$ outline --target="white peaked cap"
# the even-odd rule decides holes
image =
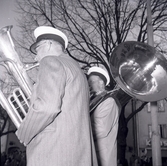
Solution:
[[[108,72],[100,67],[94,66],[90,68],[89,69],[87,73],[89,75],[93,74],[92,75],[94,74],[97,75],[95,74],[99,75],[99,74],[104,76],[106,79],[106,84],[107,86],[110,82],[110,78]]]
[[[32,45],[30,48],[31,51],[34,52],[35,52],[35,47],[39,41],[40,42],[42,40],[54,40],[58,42],[62,45],[64,49],[66,49],[68,45],[68,39],[66,35],[64,33],[57,29],[53,27],[47,26],[41,26],[37,27],[34,31],[34,35],[36,39],[36,42],[33,44]]]

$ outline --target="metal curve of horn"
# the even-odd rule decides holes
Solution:
[[[126,93],[134,98],[136,98],[142,101],[146,101],[151,102],[161,100],[167,97],[167,59],[159,52],[153,47],[147,44],[135,41],[127,41],[118,45],[114,50],[110,58],[109,62],[112,76],[120,88]]]

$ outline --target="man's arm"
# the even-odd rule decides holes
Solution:
[[[37,82],[35,86],[33,91],[31,105],[26,116],[16,133],[20,141],[26,145],[39,133],[47,127],[56,117],[60,112],[61,110],[61,101],[64,94],[66,77],[64,69],[62,65],[57,58],[50,56],[51,57],[46,57],[41,60],[39,69],[39,73],[37,78]]]
[[[118,107],[114,99],[112,98],[108,98],[99,105],[96,109],[93,114],[93,117],[91,118],[92,128],[93,133],[95,141],[97,139],[98,139],[106,137],[112,129],[116,122],[117,122],[118,118]]]

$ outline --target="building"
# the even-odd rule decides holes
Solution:
[[[143,155],[145,155],[150,158],[152,157],[152,132],[151,125],[152,127],[151,110],[149,104],[147,104],[140,112],[135,115],[135,116],[128,124],[129,131],[127,139],[127,147],[132,147],[132,149],[131,154],[137,152],[137,154],[140,158]],[[157,102],[158,120],[158,125],[160,137],[161,150],[161,154],[163,162],[167,162],[167,102],[166,100],[162,100]],[[139,102],[138,100],[136,107],[138,108],[141,104],[140,100]],[[127,155],[129,159],[130,158],[129,151],[127,151]],[[132,112],[132,107],[131,110]]]

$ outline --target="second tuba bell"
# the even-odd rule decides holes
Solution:
[[[159,52],[153,47],[147,44],[135,41],[127,41],[120,44],[115,48],[109,61],[112,75],[114,79],[120,88],[126,93],[132,97],[140,100],[143,101],[151,102],[161,100],[167,97],[167,59]]]

